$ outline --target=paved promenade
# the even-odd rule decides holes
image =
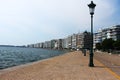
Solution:
[[[49,59],[37,62],[24,66],[13,68],[2,71],[0,71],[0,80],[120,80],[120,76],[117,75],[113,72],[107,68],[102,64],[98,61],[94,59],[94,61],[95,67],[88,67],[89,58],[88,54],[87,56],[83,56],[83,54],[81,52],[77,51],[76,52],[72,52],[65,54],[61,56],[56,57]]]

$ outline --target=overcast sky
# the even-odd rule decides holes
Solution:
[[[90,18],[89,9],[87,5],[88,4],[92,1],[90,0],[0,0],[0,45],[24,45],[34,43],[42,42],[47,41],[53,39],[63,38],[74,33],[82,32],[86,30],[89,31],[90,31]],[[110,27],[114,25],[120,24],[120,1],[118,0],[93,0],[93,2],[97,5],[95,9],[94,20],[94,31],[95,33],[98,29],[103,28]]]

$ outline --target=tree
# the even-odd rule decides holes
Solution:
[[[114,42],[113,45],[114,49],[119,50],[120,50],[120,40],[118,40]]]
[[[106,39],[102,42],[102,46],[103,50],[108,51],[111,49],[113,49],[113,45],[114,41],[111,37],[110,39]]]
[[[101,50],[102,48],[102,47],[101,43],[96,43],[95,47],[96,45],[96,49]]]

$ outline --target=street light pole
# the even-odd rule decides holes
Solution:
[[[93,55],[94,57],[93,50],[93,19],[94,11],[96,4],[92,3],[94,2],[92,0],[90,4],[88,4],[88,6],[90,11],[91,19],[91,42],[90,46],[91,44],[90,48],[90,52],[89,65],[90,67],[94,67],[93,60]]]

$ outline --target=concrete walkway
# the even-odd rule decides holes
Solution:
[[[120,80],[120,76],[117,75],[113,72],[107,68],[102,64],[98,61],[94,59],[94,61],[95,67],[88,67],[89,58],[88,54],[87,56],[83,56],[83,54],[81,52],[77,51],[76,52],[72,52],[65,54],[61,56],[56,57],[49,59],[37,62],[24,66],[16,68],[11,68],[6,70],[0,71],[0,80]]]

